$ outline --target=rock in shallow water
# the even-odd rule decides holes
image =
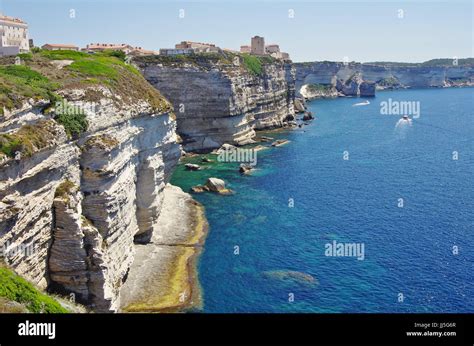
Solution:
[[[274,270],[270,271],[266,271],[261,274],[267,278],[280,280],[287,281],[294,281],[298,283],[313,285],[318,284],[318,280],[309,274],[297,271],[287,270]]]
[[[273,148],[274,147],[278,147],[289,143],[289,140],[285,139],[279,139],[272,143]]]
[[[214,178],[211,177],[210,179],[209,177],[206,183],[206,187],[212,192],[223,193],[225,193],[229,190],[225,188],[225,183],[222,179]]]
[[[249,174],[254,168],[252,166],[243,164],[239,167],[239,172],[243,174]]]
[[[302,119],[304,121],[306,121],[314,119],[314,117],[312,113],[313,112],[305,112],[305,113]]]
[[[186,170],[192,171],[196,171],[201,169],[201,167],[199,165],[195,164],[188,163],[186,164],[185,165]]]

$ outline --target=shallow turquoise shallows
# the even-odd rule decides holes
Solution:
[[[205,170],[190,172],[179,166],[171,181],[187,191],[194,185],[205,183],[207,177],[221,177],[236,194],[221,196],[209,193],[196,194],[195,198],[205,206],[210,230],[199,264],[199,277],[203,290],[204,312],[474,312],[474,153],[474,88],[392,91],[380,92],[366,106],[352,106],[364,99],[347,98],[312,101],[308,108],[318,117],[311,124],[292,131],[266,134],[276,138],[288,138],[292,143],[258,153],[258,170],[248,177],[238,173],[238,163],[204,163]],[[420,116],[409,124],[402,123],[397,126],[401,115],[382,115],[380,103],[387,100],[420,102]],[[360,256],[327,256],[327,246],[334,243],[343,245],[354,243],[359,246]],[[190,161],[200,163],[200,157]]]

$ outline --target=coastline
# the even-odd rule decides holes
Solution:
[[[198,155],[183,159],[171,181],[187,191],[188,187],[204,182],[209,176],[221,178],[237,193],[223,202],[212,194],[201,194],[198,198],[205,206],[213,234],[206,243],[206,252],[201,261],[202,281],[206,296],[213,296],[204,306],[205,313],[259,312],[264,313],[299,312],[361,312],[357,302],[342,302],[336,297],[353,293],[343,287],[343,280],[331,277],[331,267],[339,271],[350,270],[349,278],[357,283],[367,274],[368,284],[360,289],[365,294],[375,287],[385,292],[393,287],[378,282],[381,276],[388,283],[387,267],[375,265],[370,256],[362,260],[348,261],[325,257],[323,245],[334,240],[353,239],[372,247],[384,248],[390,238],[374,239],[374,233],[358,215],[370,213],[374,206],[371,202],[359,205],[358,212],[351,212],[351,219],[340,224],[338,220],[338,210],[352,210],[351,202],[344,199],[350,184],[339,189],[333,179],[356,184],[356,193],[376,200],[378,205],[383,205],[385,196],[379,193],[379,185],[372,186],[373,179],[386,179],[373,168],[387,169],[395,183],[388,187],[391,195],[396,195],[398,186],[406,187],[407,177],[412,176],[419,166],[407,167],[404,158],[412,158],[413,153],[407,143],[424,143],[417,137],[432,138],[438,137],[437,132],[424,130],[414,125],[406,139],[400,139],[393,128],[398,119],[380,116],[377,107],[351,108],[356,99],[339,98],[334,100],[311,102],[309,109],[318,117],[305,129],[309,134],[293,135],[302,132],[305,128],[278,128],[258,131],[257,136],[289,138],[292,142],[284,149],[271,148],[263,152],[254,172],[249,175],[241,175],[238,170],[239,162],[221,162],[213,155]],[[425,122],[439,127],[446,118],[445,98],[450,99],[453,92],[468,96],[470,92],[461,88],[436,89],[386,90],[382,98],[393,97],[409,100],[418,99],[427,104],[432,100],[441,109]],[[357,148],[361,156],[351,162],[352,167],[340,168],[341,152],[340,140],[347,139],[352,146],[365,142],[365,138],[371,138],[370,147],[362,146]],[[405,209],[409,216],[401,218],[384,208],[375,211],[380,220],[394,220],[401,230],[408,226],[419,227],[410,220],[420,216],[416,210]],[[404,306],[394,308],[390,299],[383,299],[383,307],[377,307],[377,301],[372,298],[370,312],[417,312],[421,305],[417,304],[412,310]],[[368,160],[374,145],[383,145],[383,151],[403,160],[388,163]],[[253,257],[247,262],[237,262],[228,251],[228,244],[237,244]],[[302,228],[293,235],[306,240],[288,247],[290,241],[285,235],[288,226],[300,223]],[[312,297],[303,303],[286,306],[281,293],[290,290],[298,297]],[[285,213],[287,199],[297,195],[309,202]],[[299,275],[292,272],[309,274],[320,283],[312,289]],[[190,172],[183,167],[184,161],[200,165],[202,169]],[[239,284],[221,282],[226,273],[239,280]],[[392,231],[391,223],[380,222],[374,218],[374,224]],[[325,292],[330,286],[339,287],[335,296]],[[253,143],[243,147],[250,148],[259,144],[268,146],[272,140],[262,143]],[[372,255],[378,261],[384,264],[384,254]],[[433,312],[441,307],[435,301],[429,305]],[[412,236],[400,231],[399,236],[409,241]],[[297,149],[301,159],[293,160],[291,156]],[[425,221],[429,224],[429,220],[420,219],[419,223],[421,232]],[[357,182],[352,180],[354,170],[359,173]],[[281,181],[281,188],[275,188],[274,181]],[[393,143],[401,143],[400,149],[393,149]],[[281,254],[273,256],[275,248],[281,249]],[[272,301],[258,299],[262,296],[271,297]],[[412,188],[422,187],[421,179]],[[369,121],[374,124],[377,131],[367,125]],[[321,305],[312,303],[322,298]],[[310,256],[320,250],[320,256]],[[423,173],[429,174],[431,170],[426,168]],[[231,295],[240,299],[228,300]],[[396,172],[389,168],[396,164]],[[315,209],[320,214],[313,218]],[[302,160],[306,164],[299,170]],[[406,259],[400,259],[400,263],[407,263]],[[212,162],[202,161],[203,156]],[[344,122],[348,122],[351,127],[345,127]],[[333,195],[331,189],[338,189]],[[440,157],[439,162],[447,161]],[[264,259],[260,254],[269,256]],[[326,261],[332,261],[328,267]],[[226,217],[230,222],[223,222]]]
[[[203,305],[202,296],[202,289],[199,281],[197,264],[205,242],[209,227],[205,214],[205,207],[194,199],[192,195],[175,185],[167,184],[164,191],[163,208],[154,228],[151,244],[135,244],[136,255],[126,280],[121,290],[121,297],[120,312],[129,313],[180,313],[190,311],[201,310]],[[257,136],[268,134],[282,134],[294,131],[295,127],[275,127],[273,128],[258,130]],[[179,219],[174,218],[177,207],[181,209],[183,217]],[[260,144],[259,141],[242,147],[249,147]],[[195,155],[199,158],[203,155]],[[268,149],[273,147],[268,145]]]
[[[203,206],[178,187],[168,184],[165,188],[164,194],[163,209],[154,229],[151,243],[144,245],[136,245],[136,256],[121,292],[121,312],[182,312],[195,309],[200,309],[202,305],[201,289],[197,275],[197,264],[208,230],[208,226]],[[183,212],[183,217],[178,219],[174,217],[172,212],[180,208]]]

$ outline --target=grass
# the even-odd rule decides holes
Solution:
[[[262,63],[258,57],[248,54],[242,54],[243,62],[244,65],[247,70],[251,73],[255,75],[261,75],[263,70],[262,67]]]
[[[103,59],[95,58],[85,58],[87,59],[77,60],[67,67],[67,69],[78,72],[84,75],[95,77],[104,77],[110,79],[116,80],[118,75],[118,71],[114,68],[114,64],[109,62],[105,59],[112,60],[111,58],[101,58]]]
[[[40,50],[38,53],[43,57],[52,60],[74,60],[74,61],[82,59],[88,56],[89,54],[82,52],[78,51],[66,50]]]
[[[67,313],[68,311],[63,307],[53,298],[41,292],[32,284],[19,276],[2,264],[0,267],[0,297],[3,297],[10,301],[14,301],[23,305],[27,308],[29,312],[38,313],[44,312],[45,313]]]
[[[115,138],[109,135],[103,134],[102,135],[98,135],[90,137],[84,144],[83,147],[84,149],[89,150],[93,148],[100,148],[101,150],[105,150],[110,149],[116,147],[119,143],[119,141]]]
[[[20,54],[22,65],[14,65],[15,57],[8,57],[0,58],[0,117],[4,114],[5,109],[10,110],[21,107],[28,99],[38,100],[43,99],[49,101],[50,106],[60,99],[56,92],[60,90],[77,89],[87,89],[83,101],[90,102],[98,102],[104,96],[99,89],[91,89],[91,87],[100,86],[106,87],[115,95],[114,102],[118,104],[122,103],[126,104],[143,100],[148,101],[154,112],[159,114],[172,111],[172,106],[155,88],[148,83],[136,68],[124,62],[124,56],[122,52],[112,51],[90,54],[82,52],[64,50],[56,51],[37,50],[27,54]],[[69,112],[65,114],[57,114],[55,120],[64,126],[69,137],[74,139],[87,130],[88,126],[85,115],[81,112]],[[19,144],[7,136],[3,136],[0,140],[2,144],[0,150],[11,157],[12,151]],[[71,60],[72,63],[61,68],[51,62],[59,60]],[[45,111],[52,107],[45,107]]]
[[[28,157],[32,155],[36,152],[47,147],[56,137],[55,131],[53,130],[54,124],[53,120],[42,120],[35,124],[22,126],[19,130],[14,133],[4,134],[0,134],[0,152],[2,152],[10,158],[14,158],[17,152],[24,156]]]
[[[138,57],[133,60],[138,62],[149,63],[161,63],[166,65],[181,64],[187,63],[206,68],[212,68],[216,65],[234,66],[234,59],[237,57],[242,63],[242,65],[247,72],[258,76],[264,74],[263,66],[277,61],[276,59],[270,56],[258,56],[245,53],[235,53],[227,51],[220,51],[222,52],[205,53],[182,55],[181,54],[170,56],[159,56],[161,55]]]
[[[182,63],[188,63],[200,65],[211,64],[215,64],[219,63],[228,64],[232,63],[233,54],[224,52],[218,53],[213,52],[211,53],[187,54],[180,54],[168,56],[164,55],[145,56],[136,58],[138,60],[148,62],[160,62],[165,64]]]
[[[52,100],[55,98],[54,92],[59,86],[59,84],[51,81],[40,73],[27,66],[21,65],[10,65],[2,66],[0,64],[0,108],[4,108],[11,109],[16,107],[20,107],[24,99],[32,98],[37,100],[41,99]]]
[[[76,188],[75,184],[71,181],[67,179],[57,186],[54,197],[64,198],[68,198],[66,197],[71,194]]]

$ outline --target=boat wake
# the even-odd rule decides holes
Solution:
[[[396,123],[395,128],[402,128],[412,126],[412,119],[405,115]]]
[[[412,126],[412,119],[405,115],[400,119],[398,121],[395,126],[395,132],[400,139],[404,139],[406,137],[407,133]]]

